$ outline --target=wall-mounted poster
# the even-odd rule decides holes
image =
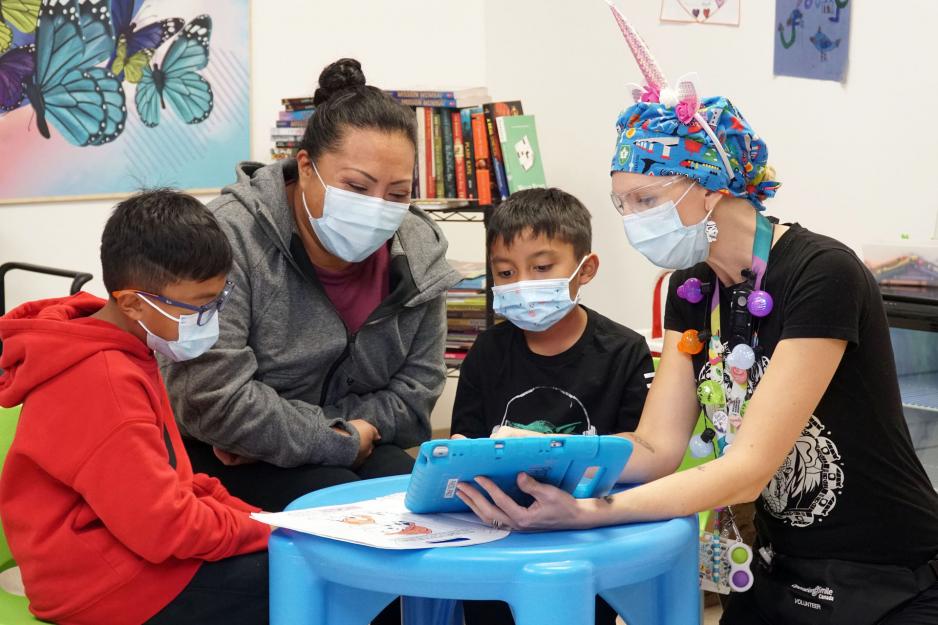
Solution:
[[[740,20],[740,8],[741,0],[662,0],[660,19],[664,21],[671,21],[734,26],[739,26]]]
[[[230,181],[234,164],[250,155],[249,0],[20,0],[2,3],[0,30],[0,203],[125,194],[143,187],[172,186],[187,189],[214,189]]]
[[[845,81],[847,68],[850,25],[850,0],[776,0],[776,18],[774,56],[774,74],[838,81]]]

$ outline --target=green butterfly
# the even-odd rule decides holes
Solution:
[[[41,4],[41,0],[0,0],[0,13],[3,19],[0,23],[0,53],[11,47],[13,40],[13,32],[6,22],[11,24],[18,30],[24,33],[32,33],[36,27]]]
[[[185,21],[180,18],[168,18],[138,27],[137,16],[133,14],[133,0],[111,0],[111,17],[116,43],[111,65],[111,69],[115,76],[132,83],[137,83],[141,80],[143,73],[154,53],[161,45],[182,29]]]

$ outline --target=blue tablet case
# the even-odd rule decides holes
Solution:
[[[525,438],[432,440],[421,445],[405,497],[405,506],[414,513],[465,512],[470,510],[456,495],[456,483],[461,482],[473,483],[475,476],[486,476],[522,506],[530,505],[534,500],[516,486],[516,477],[519,472],[526,472],[537,480],[559,487],[577,497],[601,497],[611,490],[632,452],[632,441],[616,436],[575,435],[571,436],[537,436]],[[590,478],[584,478],[584,472],[593,467],[598,468]]]

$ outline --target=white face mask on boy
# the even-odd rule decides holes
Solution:
[[[177,318],[167,313],[143,295],[138,293],[140,298],[164,316],[178,323],[178,339],[170,341],[159,336],[150,331],[142,321],[137,321],[147,334],[147,346],[174,362],[179,362],[193,359],[205,353],[216,343],[219,336],[219,327],[218,314],[213,314],[208,322],[201,326],[198,325],[199,313],[183,315]]]
[[[588,256],[585,256],[580,262],[573,274],[567,278],[526,280],[504,285],[493,286],[493,308],[496,313],[504,317],[521,329],[536,332],[545,331],[568,314],[580,300],[580,289],[572,300],[570,297],[569,284],[579,272]]]

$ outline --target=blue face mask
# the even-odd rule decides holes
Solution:
[[[173,362],[179,362],[193,359],[205,353],[217,342],[219,335],[218,314],[212,315],[209,321],[202,326],[198,326],[199,313],[184,315],[177,318],[167,313],[143,295],[137,294],[140,298],[160,313],[178,324],[178,339],[170,341],[159,336],[150,331],[141,321],[137,321],[147,334],[147,344],[149,348],[161,354]]]
[[[305,194],[301,193],[302,201],[310,223],[319,241],[328,252],[347,262],[360,262],[369,256],[390,239],[400,226],[409,209],[409,204],[392,202],[326,185],[313,162],[314,171],[325,189],[325,193],[322,217],[317,219],[312,216],[306,201]]]
[[[694,186],[693,184],[676,202],[669,200],[661,205],[643,212],[626,214],[623,218],[624,229],[631,245],[651,262],[661,268],[677,270],[686,269],[706,260],[709,254],[709,241],[706,230],[710,212],[701,222],[688,226],[683,225],[676,206]]]
[[[583,257],[573,274],[570,278],[528,280],[492,287],[494,312],[504,317],[516,326],[527,331],[540,332],[548,329],[565,316],[576,306],[580,298],[579,289],[574,300],[570,298],[569,284],[579,272],[587,257]]]

